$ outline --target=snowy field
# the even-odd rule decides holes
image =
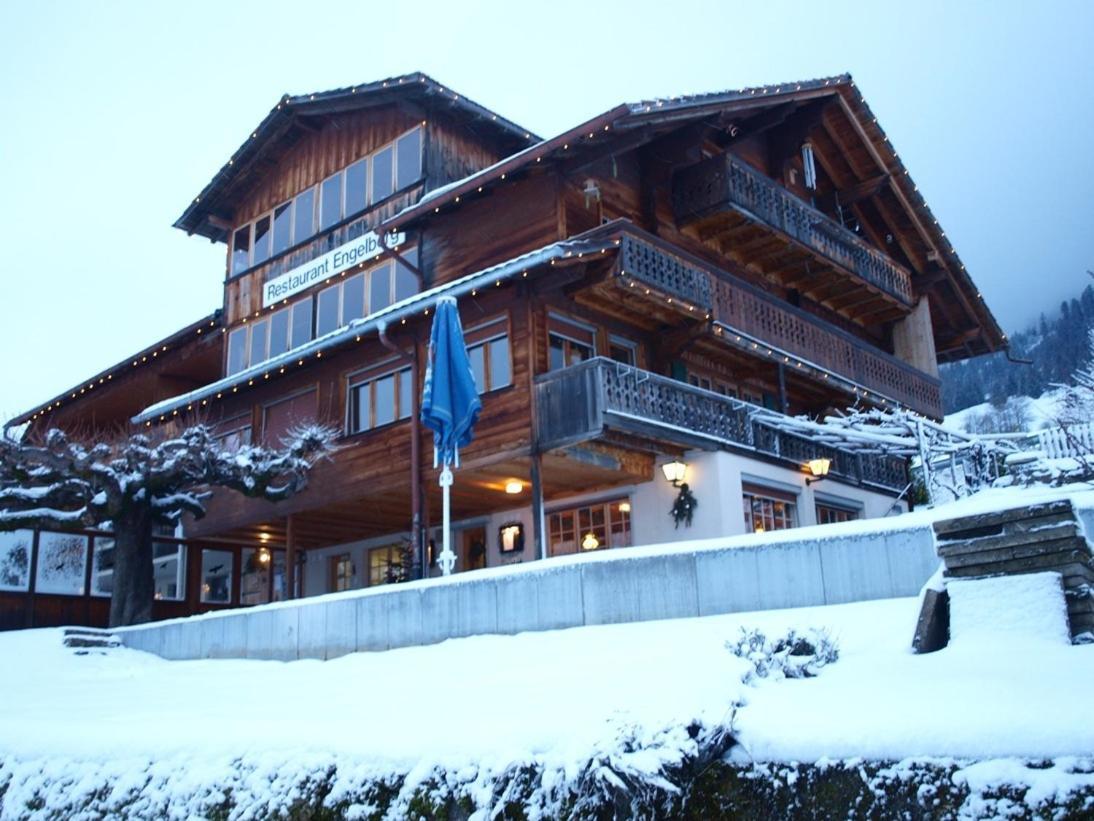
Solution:
[[[0,682],[0,765],[1,817],[21,817],[28,800],[54,789],[59,807],[74,794],[100,795],[104,789],[149,795],[149,812],[203,815],[211,794],[233,779],[233,795],[257,795],[266,815],[312,773],[336,770],[345,791],[363,780],[396,777],[411,787],[441,774],[489,797],[492,781],[527,764],[543,772],[543,790],[569,783],[597,761],[650,780],[695,751],[687,727],[729,728],[736,740],[732,762],[811,762],[849,760],[962,762],[961,776],[981,783],[1037,778],[1042,795],[1067,786],[1094,786],[1094,698],[1094,645],[1071,646],[1056,576],[1044,575],[952,584],[953,616],[951,646],[921,657],[909,651],[920,604],[916,598],[452,640],[437,645],[349,655],[330,661],[168,660],[126,648],[80,656],[62,646],[60,629],[0,633],[0,657],[8,663]],[[812,678],[742,682],[750,666],[725,648],[746,627],[775,638],[790,629],[825,628],[838,642],[839,658]],[[920,521],[1069,496],[1078,506],[1091,507],[1091,492],[1025,491],[1011,487],[906,518]],[[1021,760],[1055,759],[1057,767],[1029,770]],[[241,761],[250,781],[240,782]]]
[[[1056,758],[1094,753],[1094,702],[1088,694],[1094,676],[1094,646],[1071,646],[1050,618],[1011,636],[990,630],[931,655],[915,656],[908,649],[919,606],[914,598],[825,607],[451,640],[434,646],[346,656],[329,662],[169,661],[125,648],[81,657],[62,647],[60,630],[37,630],[0,634],[0,656],[12,663],[0,682],[0,756],[37,772],[48,759],[59,772],[93,762],[125,781],[160,760],[176,774],[163,789],[187,790],[188,779],[210,778],[236,758],[263,763],[281,776],[337,757],[340,769],[354,761],[363,773],[473,772],[475,780],[532,761],[564,781],[597,755],[623,755],[623,737],[638,738],[650,747],[626,766],[652,774],[687,746],[683,728],[696,721],[708,727],[731,723],[739,742],[736,760],[797,761],[857,758],[899,760],[911,757],[998,758]],[[774,635],[790,628],[827,628],[840,644],[840,658],[811,679],[741,683],[747,665],[723,647],[744,625]],[[1020,606],[1012,624],[1029,624]],[[969,599],[974,612],[985,603]],[[983,623],[976,614],[963,623]]]

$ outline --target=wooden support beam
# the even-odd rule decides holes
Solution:
[[[286,580],[287,588],[286,599],[296,599],[297,549],[296,534],[293,515],[289,514],[286,519]]]

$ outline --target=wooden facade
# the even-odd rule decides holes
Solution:
[[[493,335],[480,355],[495,361],[499,384],[486,386],[475,440],[466,450],[453,498],[453,518],[474,519],[514,505],[505,487],[519,481],[534,512],[555,500],[651,481],[658,461],[700,447],[794,467],[819,449],[753,421],[750,407],[814,415],[856,404],[903,406],[935,418],[942,414],[937,362],[1002,349],[1005,339],[849,77],[622,106],[544,141],[419,74],[363,86],[282,100],[180,218],[178,227],[227,244],[224,303],[217,320],[216,372],[179,387],[176,400],[154,392],[127,409],[133,425],[153,432],[200,420],[254,441],[275,442],[287,410],[343,432],[333,459],[316,467],[308,491],[278,505],[217,494],[205,519],[187,524],[188,537],[308,549],[403,533],[423,552],[440,505],[428,436],[401,399],[357,431],[361,385],[395,371],[406,375],[367,389],[370,403],[409,380],[409,396],[420,395],[433,295],[456,295],[470,346],[484,326]],[[413,129],[421,129],[420,173],[406,184],[250,266],[232,262],[233,233],[279,208]],[[265,284],[368,232],[406,237],[371,260],[330,271],[311,287],[264,306]],[[300,345],[238,366],[227,344],[233,333],[299,305],[313,323]],[[833,475],[850,484],[896,494],[907,480],[902,465],[832,451]],[[380,297],[337,291],[342,319],[330,333],[320,328],[320,294],[358,276]],[[33,431],[90,420],[48,406],[25,415]],[[412,273],[418,295],[388,296],[378,265]],[[275,350],[270,323],[247,355]],[[544,532],[539,527],[530,543],[543,553]]]

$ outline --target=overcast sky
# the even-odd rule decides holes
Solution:
[[[1084,270],[1094,268],[1094,2],[909,4],[788,2],[553,2],[524,6],[516,2],[319,2],[54,3],[0,1],[0,77],[3,81],[0,135],[0,230],[2,418],[31,407],[220,306],[225,248],[170,227],[179,214],[283,94],[323,90],[420,70],[547,138],[623,101],[793,80],[851,72],[1006,331],[1015,331],[1089,282]]]

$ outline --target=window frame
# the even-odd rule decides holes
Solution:
[[[604,499],[587,501],[568,506],[562,506],[546,511],[546,527],[549,556],[580,554],[633,546],[633,527],[631,499],[628,495]],[[582,515],[587,511],[589,516],[589,524],[588,531],[594,531],[598,528],[603,529],[605,540],[592,550],[584,550],[582,543],[586,530],[582,527]],[[562,533],[572,531],[573,537],[572,549],[562,553],[556,550],[556,544],[568,544],[562,540],[556,540],[556,520],[560,521],[558,531]],[[624,529],[625,534],[619,544],[616,540],[616,513],[619,513],[618,522]],[[599,510],[603,518],[599,525],[593,524],[592,510]],[[565,517],[570,517],[570,528],[563,528],[561,520]],[[622,508],[623,503],[627,505],[627,509]]]
[[[392,357],[367,368],[357,370],[346,375],[345,411],[343,429],[343,435],[348,437],[362,435],[406,421],[411,418],[413,405],[413,393],[417,388],[418,381],[411,365],[400,364],[400,360]],[[389,376],[395,376],[394,391],[394,419],[379,425],[375,423],[376,415],[375,383]],[[355,411],[356,391],[367,385],[369,389],[369,426],[354,430],[353,424],[357,415]],[[410,406],[404,410],[401,406],[402,391],[401,383],[404,378],[410,378]]]
[[[470,359],[473,350],[483,348],[483,359],[484,389],[478,392],[480,396],[505,389],[513,386],[513,353],[509,314],[507,313],[486,319],[464,330],[464,341]],[[508,381],[501,385],[494,385],[489,350],[490,344],[502,339],[506,341],[508,364]]]
[[[801,527],[800,504],[800,495],[770,487],[744,482],[742,486],[742,513],[747,533],[762,533],[795,529]],[[767,509],[761,511],[761,516],[764,520],[764,528],[759,531],[755,530],[755,511],[754,506],[757,501],[770,503],[772,528],[766,527],[767,519]],[[776,505],[789,506],[789,511],[782,514],[783,520],[791,523],[781,527],[775,509]]]

